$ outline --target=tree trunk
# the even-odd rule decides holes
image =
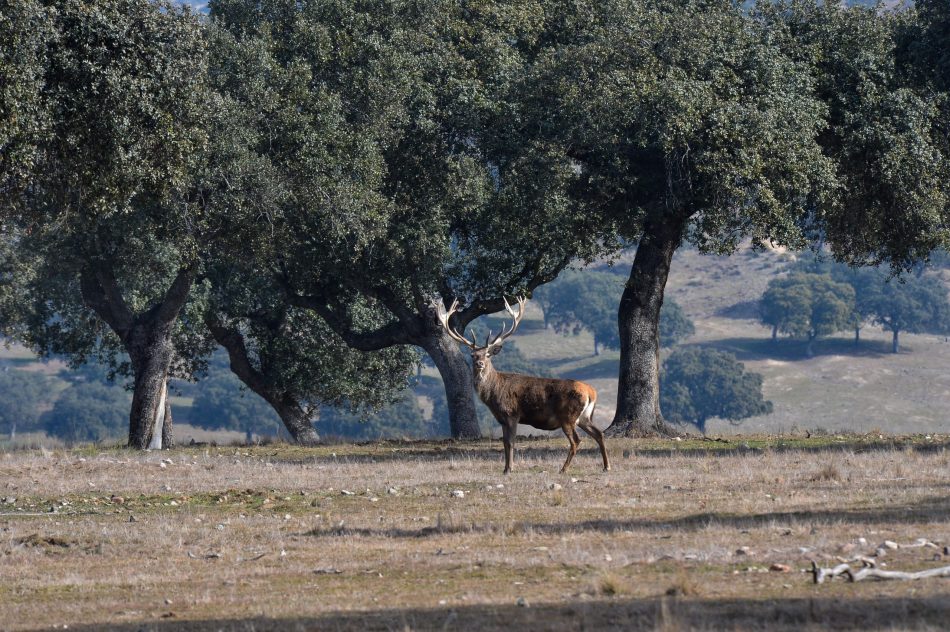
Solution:
[[[316,445],[320,439],[312,424],[310,417],[301,405],[300,400],[290,391],[276,387],[272,378],[268,378],[267,371],[253,365],[242,332],[236,326],[228,326],[214,314],[206,314],[205,322],[215,341],[227,351],[229,358],[229,366],[233,374],[239,378],[243,384],[270,404],[280,418],[293,441],[301,445]]]
[[[109,325],[118,336],[129,356],[133,371],[134,387],[130,418],[128,446],[137,449],[162,449],[172,446],[172,417],[167,395],[167,381],[173,355],[172,332],[181,310],[188,298],[196,275],[195,267],[182,267],[159,302],[146,311],[135,314],[125,301],[111,261],[97,253],[82,270],[80,288],[84,303]]]
[[[855,327],[854,346],[858,347],[860,340],[860,327]]]
[[[670,435],[675,432],[662,421],[659,400],[659,317],[673,254],[680,244],[685,226],[686,218],[663,218],[646,222],[630,275],[623,292],[619,308],[620,370],[616,413],[610,427],[610,434],[627,436]]]
[[[899,330],[894,328],[892,335],[892,353],[897,354],[899,351]]]
[[[600,353],[598,343],[596,339],[594,341],[594,355],[595,357],[600,355]]]
[[[289,434],[296,444],[310,446],[319,444],[320,438],[313,425],[309,416],[297,400],[289,395],[272,399],[265,398],[278,414]]]
[[[810,358],[814,356],[813,344],[816,337],[815,335],[809,334],[808,336],[806,348],[806,355]]]
[[[443,380],[447,402],[452,437],[458,439],[476,439],[481,437],[474,401],[473,378],[471,370],[458,348],[458,344],[440,327],[436,329],[437,323],[432,323],[432,327],[418,344],[427,352],[434,362]]]
[[[772,326],[771,339],[771,340],[774,345],[777,341],[777,332],[778,328],[777,324]]]
[[[139,449],[164,449],[171,440],[171,425],[170,406],[167,401],[167,380],[173,352],[170,328],[141,324],[134,327],[125,341],[125,346],[131,361],[134,377],[134,386],[130,418],[128,446]]]

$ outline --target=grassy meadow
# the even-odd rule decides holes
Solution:
[[[883,440],[874,435],[728,441],[608,440],[613,471],[603,474],[593,442],[587,439],[568,474],[557,474],[566,452],[564,439],[522,439],[513,475],[503,476],[500,442],[380,443],[299,449],[290,445],[180,448],[162,453],[135,453],[121,449],[14,451],[0,456],[0,629],[250,630],[484,630],[699,629],[760,630],[859,629],[942,629],[950,617],[950,579],[812,584],[811,560],[827,567],[857,555],[872,555],[886,540],[902,546],[924,538],[943,548],[950,542],[950,437],[935,435]],[[945,549],[913,547],[879,551],[878,562],[892,570],[917,570],[946,564]]]

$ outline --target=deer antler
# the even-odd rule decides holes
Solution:
[[[438,318],[441,324],[448,334],[456,341],[465,345],[473,350],[478,347],[473,334],[472,342],[457,332],[449,325],[449,321],[452,315],[458,311],[458,299],[455,298],[447,313],[441,300],[436,300],[436,306]]]
[[[525,311],[526,298],[522,296],[517,298],[519,310],[517,314],[508,302],[506,298],[503,299],[505,304],[506,311],[512,316],[513,322],[510,328],[503,327],[502,331],[493,339],[489,341],[486,338],[486,347],[500,346],[504,341],[516,331],[524,315]]]

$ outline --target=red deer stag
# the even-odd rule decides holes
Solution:
[[[513,456],[513,441],[519,423],[543,430],[562,430],[570,443],[569,454],[560,472],[566,472],[581,442],[575,427],[580,427],[598,443],[603,460],[604,472],[610,469],[603,433],[591,422],[596,400],[596,390],[588,384],[573,380],[544,378],[495,371],[490,358],[499,353],[506,339],[514,333],[523,318],[526,300],[522,297],[518,299],[519,310],[517,315],[505,299],[506,310],[514,319],[510,328],[506,327],[492,339],[490,331],[483,346],[478,346],[474,335],[470,341],[452,328],[449,321],[458,308],[458,300],[454,301],[447,313],[440,300],[436,306],[439,320],[450,336],[471,349],[475,390],[502,427],[505,452],[505,474],[510,473]]]

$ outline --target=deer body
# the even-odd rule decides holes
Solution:
[[[513,333],[524,314],[524,299],[519,299],[520,311],[516,316],[506,300],[506,307],[516,320],[511,328],[492,339],[490,333],[485,345],[481,347],[452,330],[447,322],[457,307],[456,301],[448,313],[439,305],[439,318],[445,328],[457,340],[467,345],[472,351],[474,386],[477,393],[502,427],[505,452],[505,473],[510,473],[513,456],[513,443],[519,423],[543,430],[562,430],[570,443],[569,454],[560,472],[566,471],[577,451],[580,441],[576,430],[578,426],[595,439],[600,449],[605,471],[610,469],[602,432],[591,422],[597,396],[594,387],[580,381],[539,377],[495,371],[490,358],[499,352],[505,339]]]

